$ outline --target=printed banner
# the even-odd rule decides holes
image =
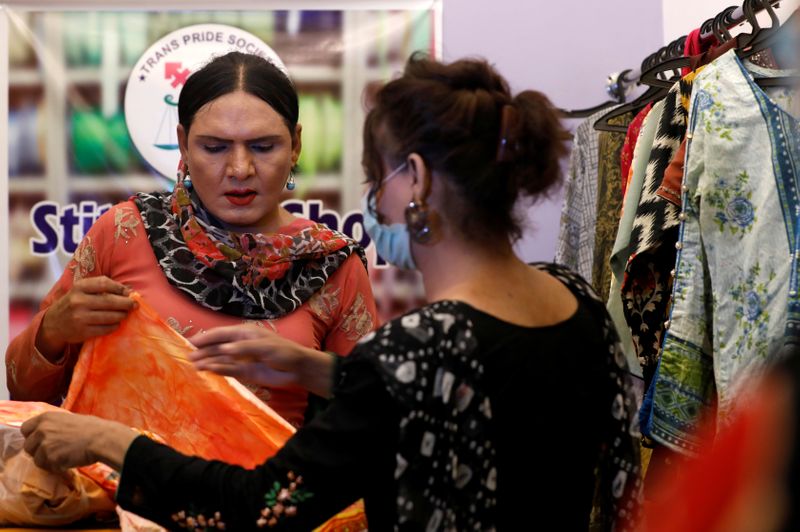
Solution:
[[[0,10],[8,27],[8,136],[8,225],[10,229],[8,295],[10,325],[3,345],[27,326],[90,227],[110,207],[139,191],[172,190],[179,157],[176,132],[178,96],[188,76],[212,57],[236,50],[266,57],[285,71],[298,88],[304,147],[298,165],[297,188],[280,199],[290,212],[322,223],[350,235],[366,247],[370,246],[359,207],[364,177],[360,162],[365,97],[399,72],[410,55],[418,50],[439,57],[440,3],[431,1],[427,7],[401,10],[250,11],[190,12],[27,11],[13,8]],[[417,275],[388,268],[370,251],[375,292],[384,320],[420,302],[423,293]]]

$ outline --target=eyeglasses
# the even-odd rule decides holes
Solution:
[[[370,199],[375,198],[374,202],[370,201],[369,207],[372,212],[372,214],[379,218],[378,214],[376,210],[378,202],[380,198],[380,193],[385,185],[391,180],[398,175],[408,166],[408,162],[406,161],[393,170],[382,179],[379,181],[375,181],[373,186],[370,191]]]

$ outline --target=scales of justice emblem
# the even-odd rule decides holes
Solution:
[[[131,71],[125,94],[125,119],[132,142],[146,163],[157,173],[171,180],[176,178],[175,170],[180,158],[177,134],[179,93],[190,75],[215,57],[234,51],[259,55],[271,61],[286,73],[286,68],[277,54],[264,42],[250,33],[235,27],[221,24],[199,24],[185,27],[172,32],[155,42],[140,58]]]

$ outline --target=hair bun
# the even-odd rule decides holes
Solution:
[[[413,152],[419,154],[431,170],[445,176],[447,200],[441,207],[446,217],[470,239],[492,245],[520,238],[523,225],[514,207],[520,195],[540,195],[559,180],[560,174],[560,157],[565,154],[565,134],[557,112],[543,94],[529,90],[512,99],[507,82],[484,60],[467,59],[445,64],[415,54],[406,66],[403,76],[388,83],[375,95],[375,105],[367,116],[364,132],[364,168],[369,178],[376,181],[386,173],[385,163],[398,164]]]
[[[566,141],[570,137],[561,122],[560,114],[545,95],[536,91],[528,90],[520,93],[514,98],[515,106],[521,114],[521,130],[518,138],[519,146],[513,176],[518,188],[530,195],[537,195],[549,189],[561,179],[561,158],[567,154]]]
[[[510,91],[506,82],[486,61],[477,59],[473,60],[463,60],[458,62],[460,68],[454,69],[445,64],[432,61],[422,52],[416,52],[410,59],[405,70],[405,74],[414,77],[424,72],[424,77],[438,81],[446,85],[453,90],[464,90],[473,91],[484,90],[490,93],[500,93],[510,101]]]

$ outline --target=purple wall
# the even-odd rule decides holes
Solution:
[[[662,0],[551,0],[444,0],[443,41],[444,59],[451,60],[466,56],[482,56],[494,63],[516,91],[532,88],[546,93],[557,106],[564,108],[581,108],[594,106],[606,100],[605,79],[610,73],[628,68],[637,68],[643,59],[663,44]],[[559,194],[551,200],[541,202],[529,210],[530,227],[518,248],[524,260],[553,260],[563,197]]]

